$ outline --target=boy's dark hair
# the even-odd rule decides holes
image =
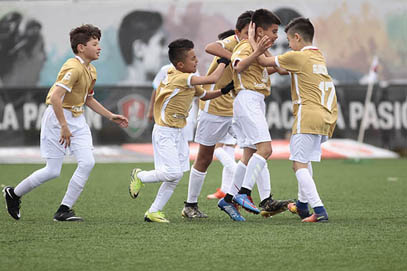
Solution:
[[[87,42],[92,38],[100,40],[101,36],[101,32],[99,28],[90,24],[86,24],[71,30],[70,35],[70,39],[71,47],[74,53],[76,54],[78,53],[77,46],[80,44],[86,45]]]
[[[169,50],[168,52],[169,58],[172,63],[175,67],[178,62],[183,61],[188,51],[194,48],[194,46],[193,42],[187,39],[178,39],[171,42],[168,46]]]
[[[256,27],[260,27],[264,29],[266,29],[270,27],[270,26],[274,24],[279,25],[281,24],[279,17],[270,11],[266,9],[259,9],[255,11],[254,12],[252,16],[251,21],[255,23]]]
[[[235,34],[235,31],[231,29],[226,31],[225,31],[218,34],[218,39],[221,40],[225,39],[226,38]]]
[[[163,20],[162,15],[158,12],[153,11],[149,11],[135,10],[126,15],[122,20],[119,29],[118,34],[118,38],[120,50],[124,60],[127,65],[133,64],[134,55],[133,48],[133,42],[136,40],[140,40],[147,44],[153,35],[154,36],[163,25]]]
[[[285,31],[288,35],[288,32],[293,33],[297,33],[301,35],[304,40],[308,42],[312,42],[313,41],[314,33],[314,28],[311,22],[308,18],[300,17],[294,19],[290,21],[290,23],[286,26]]]
[[[235,28],[239,31],[241,31],[245,26],[249,24],[253,15],[254,11],[248,10],[243,13],[238,17]]]

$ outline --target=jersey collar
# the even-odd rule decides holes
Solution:
[[[79,63],[84,64],[85,62],[84,61],[80,56],[76,55],[75,54],[75,58],[76,58],[81,62]]]
[[[301,51],[308,50],[319,50],[317,47],[313,46],[306,46],[302,48]]]

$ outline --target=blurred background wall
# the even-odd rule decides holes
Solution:
[[[310,18],[316,27],[315,45],[322,50],[326,58],[329,72],[335,80],[342,114],[335,137],[356,138],[360,123],[369,68],[375,55],[379,57],[378,82],[375,88],[372,103],[368,108],[369,119],[365,141],[376,145],[393,149],[405,149],[407,144],[406,132],[407,126],[407,2],[403,0],[354,0],[350,1],[306,0],[243,1],[237,0],[174,1],[80,0],[18,0],[14,1],[0,1],[0,129],[1,145],[37,145],[39,124],[44,107],[43,102],[48,88],[52,85],[61,66],[66,59],[73,56],[69,41],[69,31],[76,26],[87,23],[99,26],[102,31],[102,56],[94,64],[98,70],[97,97],[114,110],[131,115],[132,123],[130,131],[122,131],[109,125],[90,112],[88,118],[93,120],[93,128],[96,132],[96,144],[149,141],[151,125],[144,120],[151,91],[151,81],[161,66],[168,63],[167,44],[177,38],[184,37],[194,41],[199,63],[199,72],[204,75],[212,57],[204,52],[205,45],[215,40],[218,33],[234,28],[237,17],[244,11],[266,8],[278,14],[285,26],[293,17],[304,16]],[[273,137],[284,137],[290,129],[288,79],[272,75],[273,88],[271,97],[267,100],[270,128]],[[277,54],[289,49],[282,27],[272,53]]]

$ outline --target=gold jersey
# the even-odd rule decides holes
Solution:
[[[320,50],[312,46],[308,46],[299,51],[292,51],[275,57],[276,64],[280,67],[285,69],[291,74],[291,95],[293,103],[293,114],[295,118],[292,129],[292,134],[303,133],[326,135],[330,137],[332,136],[337,120],[337,101],[334,84],[331,78],[328,74],[325,60]]]
[[[184,73],[173,68],[170,68],[165,79],[160,84],[157,90],[154,106],[154,119],[157,125],[178,128],[183,128],[186,124],[186,119],[194,96],[201,98],[205,96],[206,92],[201,86],[192,86],[190,83],[191,77],[197,75],[190,73]]]
[[[204,111],[211,114],[219,116],[233,116],[233,97],[231,92],[227,93],[229,94],[219,96],[217,98],[205,101],[199,101],[199,108]],[[233,77],[232,68],[229,64],[225,69],[220,79],[214,84],[210,84],[202,86],[208,91],[220,89],[224,87],[232,81]],[[235,34],[217,42],[221,44],[223,48],[231,52],[233,52],[234,47],[238,44],[239,40]],[[217,59],[218,61],[219,57],[214,57],[212,62],[209,67],[207,74],[208,75],[212,74],[218,66]]]
[[[83,105],[85,104],[87,96],[91,96],[95,94],[93,89],[97,78],[96,68],[91,63],[87,66],[85,65],[83,60],[78,56],[71,58],[64,63],[59,72],[56,81],[50,89],[46,98],[46,104],[51,105],[51,96],[54,90],[58,86],[63,88],[67,91],[63,98],[62,107],[71,111],[73,116],[77,117],[83,113]]]
[[[242,90],[250,90],[258,92],[262,94],[266,97],[270,95],[270,89],[271,87],[270,78],[266,68],[262,66],[256,61],[255,61],[248,66],[247,69],[240,73],[237,73],[234,69],[233,73],[234,87],[236,93]],[[252,54],[253,50],[248,40],[241,40],[234,49],[231,59],[232,65],[235,65],[237,61],[240,61]]]

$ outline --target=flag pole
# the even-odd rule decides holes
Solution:
[[[368,107],[370,103],[372,95],[374,85],[376,81],[377,77],[378,57],[374,56],[369,72],[369,76],[368,83],[367,92],[365,98],[364,108],[364,112],[363,116],[359,130],[358,138],[358,142],[363,143],[364,139],[364,136],[366,128],[366,124],[368,113]]]

